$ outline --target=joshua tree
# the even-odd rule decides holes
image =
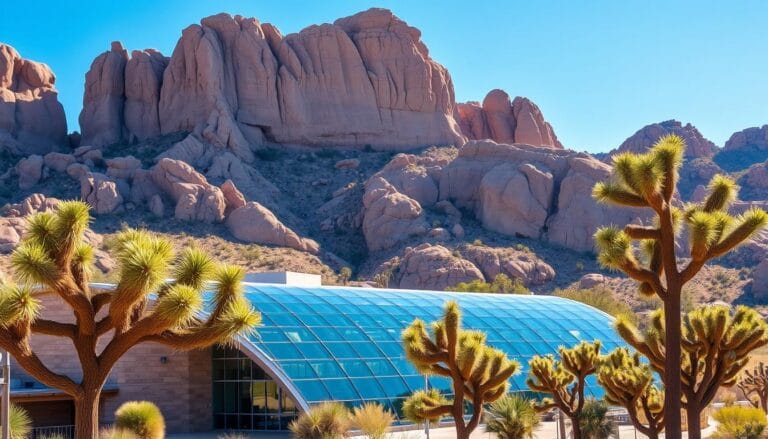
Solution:
[[[763,362],[761,362],[751,370],[744,370],[742,375],[737,384],[738,387],[756,408],[761,408],[764,412],[768,411],[768,369]]]
[[[603,358],[598,369],[598,381],[606,391],[605,399],[608,403],[624,407],[627,411],[632,422],[639,431],[651,439],[657,439],[664,426],[663,399],[663,392],[654,385],[652,370],[649,365],[641,363],[640,354],[630,354],[628,348],[618,348]]]
[[[196,349],[231,340],[237,334],[249,331],[260,322],[260,317],[242,296],[240,284],[244,273],[240,268],[215,264],[208,256],[195,249],[186,249],[176,259],[169,242],[142,231],[130,230],[122,232],[115,240],[114,251],[118,267],[115,286],[97,288],[90,285],[93,248],[82,239],[90,219],[87,205],[80,202],[63,202],[55,213],[40,213],[29,217],[26,236],[12,255],[12,263],[18,283],[7,282],[0,287],[0,346],[10,352],[21,367],[44,384],[59,389],[74,399],[76,415],[76,436],[80,439],[96,439],[98,431],[98,413],[101,390],[112,368],[125,352],[138,343],[151,341],[182,350]],[[55,336],[71,342],[81,365],[82,379],[78,382],[47,367],[31,348],[32,334]],[[49,320],[40,317],[40,303],[36,296],[39,291],[54,294],[72,311],[74,323]],[[216,280],[208,318],[198,317],[204,302],[202,292],[208,279]]]
[[[448,377],[452,382],[454,398],[451,402],[434,390],[414,393],[405,403],[406,415],[414,422],[430,422],[451,414],[455,421],[456,435],[457,439],[467,439],[480,422],[484,404],[495,401],[507,393],[508,380],[519,369],[519,363],[510,360],[502,351],[486,346],[486,335],[482,332],[462,329],[460,311],[457,302],[450,301],[446,303],[443,319],[432,323],[431,334],[422,320],[416,320],[403,331],[402,338],[406,356],[421,373]],[[468,423],[464,418],[464,400],[471,402],[472,416]]]
[[[697,439],[701,438],[700,413],[711,403],[720,387],[730,387],[736,384],[740,371],[746,364],[752,351],[768,343],[768,325],[756,311],[744,306],[738,306],[732,316],[728,306],[708,305],[696,309],[685,315],[681,326],[683,355],[680,372],[682,379],[682,401],[687,413],[688,423],[688,438]],[[624,339],[639,352],[648,358],[652,368],[658,372],[664,371],[666,353],[664,339],[664,318],[662,310],[657,310],[651,317],[648,328],[642,333],[632,324],[620,318],[616,321],[617,329]]]
[[[768,217],[762,209],[751,209],[735,219],[726,212],[738,191],[734,182],[726,176],[717,175],[710,180],[708,196],[703,202],[687,206],[683,211],[674,207],[674,197],[685,145],[683,140],[674,134],[661,138],[647,154],[624,153],[614,157],[613,181],[598,183],[592,192],[597,200],[629,207],[650,209],[656,218],[653,226],[628,225],[622,230],[612,227],[600,228],[595,235],[600,262],[607,267],[620,270],[639,282],[639,293],[648,296],[657,295],[663,303],[666,330],[666,366],[662,372],[665,388],[666,438],[679,439],[681,435],[680,395],[682,382],[679,372],[682,360],[681,335],[681,294],[683,286],[694,277],[708,260],[724,255],[765,226]],[[678,228],[687,224],[689,259],[684,265],[678,259],[676,253]],[[637,260],[632,242],[637,240],[646,254],[644,264]]]
[[[551,394],[552,398],[546,398],[535,406],[539,412],[557,408],[572,421],[573,439],[582,439],[582,433],[579,421],[585,402],[584,392],[586,381],[586,377],[595,373],[599,363],[601,343],[597,340],[591,343],[584,341],[571,348],[559,347],[560,360],[556,360],[552,355],[542,356],[534,356],[530,361],[530,374],[526,384],[534,391]]]

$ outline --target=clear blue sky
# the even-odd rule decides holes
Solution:
[[[768,1],[629,1],[625,0],[555,1],[427,1],[421,0],[387,1],[196,0],[62,1],[37,0],[31,3],[10,0],[3,5],[0,40],[16,47],[24,57],[48,63],[56,73],[60,97],[67,112],[70,130],[77,129],[85,73],[94,57],[118,39],[129,49],[153,47],[170,56],[183,28],[205,16],[223,11],[252,17],[275,24],[285,35],[312,24],[326,22],[375,6],[390,8],[406,22],[420,29],[434,59],[446,66],[452,75],[458,100],[481,100],[490,88],[503,88],[511,95],[527,96],[537,103],[565,145],[576,150],[607,151],[646,124],[673,118],[696,125],[704,135],[721,146],[733,131],[768,123],[768,25]]]

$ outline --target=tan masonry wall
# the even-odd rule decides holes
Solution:
[[[211,430],[213,425],[211,404],[212,400],[212,363],[210,350],[187,352],[179,352],[154,343],[143,343],[132,348],[115,366],[108,380],[108,385],[117,385],[118,393],[105,395],[102,399],[100,415],[102,424],[112,423],[114,411],[124,402],[135,400],[148,400],[158,405],[164,415],[168,432],[190,432]],[[81,380],[82,374],[76,354],[69,339],[35,334],[32,341],[33,349],[45,364],[55,372],[65,374],[77,381]],[[42,318],[65,322],[73,322],[74,318],[69,308],[57,296],[46,294],[37,297],[42,301]],[[28,376],[12,359],[12,378],[23,379]],[[102,348],[109,340],[108,334],[99,341]]]

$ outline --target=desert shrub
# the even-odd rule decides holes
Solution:
[[[350,280],[352,276],[352,271],[350,267],[342,267],[339,273],[339,281],[342,285],[346,285]]]
[[[491,284],[482,280],[477,279],[470,282],[461,282],[452,287],[445,288],[447,291],[466,292],[489,293],[524,294],[530,294],[530,291],[519,278],[511,278],[503,273],[499,273]]]
[[[28,437],[32,429],[32,421],[27,411],[18,405],[12,404],[9,407],[9,421],[10,439],[24,439]]]
[[[388,410],[381,405],[376,403],[365,403],[364,405],[354,408],[351,421],[353,426],[361,431],[371,439],[383,439],[389,427],[395,419],[394,415]]]
[[[629,318],[633,323],[637,323],[637,318],[631,307],[625,302],[618,299],[610,288],[603,287],[595,287],[588,289],[576,289],[556,290],[554,295],[583,303],[589,305],[615,317],[622,316]]]
[[[585,403],[579,418],[579,422],[584,439],[608,439],[615,428],[613,421],[607,417],[608,406],[605,402],[593,399],[587,399]]]
[[[248,439],[248,436],[244,435],[245,434],[233,433],[225,433],[217,436],[217,439]]]
[[[717,431],[710,437],[714,439],[756,439],[761,438],[766,428],[766,414],[760,409],[753,407],[745,407],[733,405],[721,408],[713,414],[713,418],[718,422]]]
[[[519,243],[514,245],[514,248],[519,251],[527,253],[532,253],[532,251],[528,246]]]
[[[308,412],[304,413],[297,419],[291,422],[288,429],[292,432],[294,439],[342,439],[350,427],[350,414],[347,408],[343,404],[336,402],[325,402],[311,408]]]
[[[499,439],[528,439],[533,438],[533,433],[539,425],[541,421],[530,400],[518,395],[509,395],[501,398],[490,405],[486,414],[486,431],[490,433],[495,433]]]
[[[726,390],[722,390],[720,394],[718,400],[722,403],[727,407],[735,405],[737,401],[737,396],[734,392]]]
[[[140,439],[162,439],[165,434],[165,424],[164,419],[158,407],[153,403],[146,401],[130,401],[121,405],[115,413],[115,428],[121,430],[126,430],[133,433]]]

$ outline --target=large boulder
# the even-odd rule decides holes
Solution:
[[[502,90],[496,88],[487,94],[482,104],[475,102],[462,103],[457,105],[460,126],[464,135],[471,139],[479,140],[488,139],[501,143],[519,143],[539,146],[559,148],[563,148],[550,124],[546,122],[539,108],[531,101],[523,97],[517,97],[511,100],[508,94]]]
[[[294,231],[282,224],[270,210],[255,202],[249,202],[233,211],[227,217],[226,224],[233,236],[245,242],[267,244],[291,248],[315,254],[320,250],[318,244],[313,240],[299,237]]]
[[[717,147],[714,143],[707,139],[699,132],[697,128],[689,123],[685,125],[678,121],[674,120],[670,120],[652,124],[643,127],[627,139],[615,150],[610,153],[611,155],[623,152],[644,153],[649,149],[662,137],[666,135],[675,134],[683,138],[686,143],[686,148],[685,155],[687,158],[710,157],[714,156],[718,151]]]
[[[67,143],[67,127],[63,106],[59,103],[55,83],[55,76],[47,65],[22,58],[13,47],[0,43],[0,150],[6,150],[18,155],[45,154],[58,149]]]
[[[364,210],[362,228],[369,249],[374,251],[390,248],[414,236],[426,234],[428,227],[421,206],[417,201],[402,193],[384,179],[380,177],[374,177],[366,182],[363,203]]]
[[[209,183],[205,177],[186,163],[176,160],[163,158],[150,170],[150,177],[152,184],[176,202],[175,215],[177,219],[189,221],[199,221],[209,223],[221,222],[225,219],[226,201],[221,189]],[[151,185],[144,183],[140,183],[142,195],[135,198],[141,198],[149,196],[145,201],[149,201],[153,195]],[[134,173],[134,186],[136,186],[136,175],[141,175],[140,179],[144,178],[143,173]],[[134,187],[133,192],[140,191]],[[149,188],[144,190],[145,185]]]
[[[85,175],[81,179],[81,199],[88,203],[93,209],[94,213],[98,215],[111,213],[121,207],[123,202],[123,198],[118,189],[117,183],[109,177],[103,174],[91,172]]]
[[[38,184],[42,178],[43,172],[44,160],[42,156],[36,155],[32,155],[19,161],[16,167],[16,171],[19,177],[19,189],[26,190],[31,188]]]
[[[753,279],[752,286],[752,292],[753,296],[756,301],[764,302],[768,297],[768,259],[763,259],[754,270],[752,275]]]
[[[417,247],[406,249],[395,273],[393,281],[399,288],[410,289],[443,290],[459,283],[485,279],[482,272],[472,262],[455,255],[448,248],[438,245],[423,244]]]
[[[126,135],[128,141],[149,139],[160,134],[160,125],[158,107],[164,71],[168,63],[168,59],[155,49],[147,49],[142,51],[137,50],[131,51],[131,57],[125,65],[125,99],[124,112]]]

